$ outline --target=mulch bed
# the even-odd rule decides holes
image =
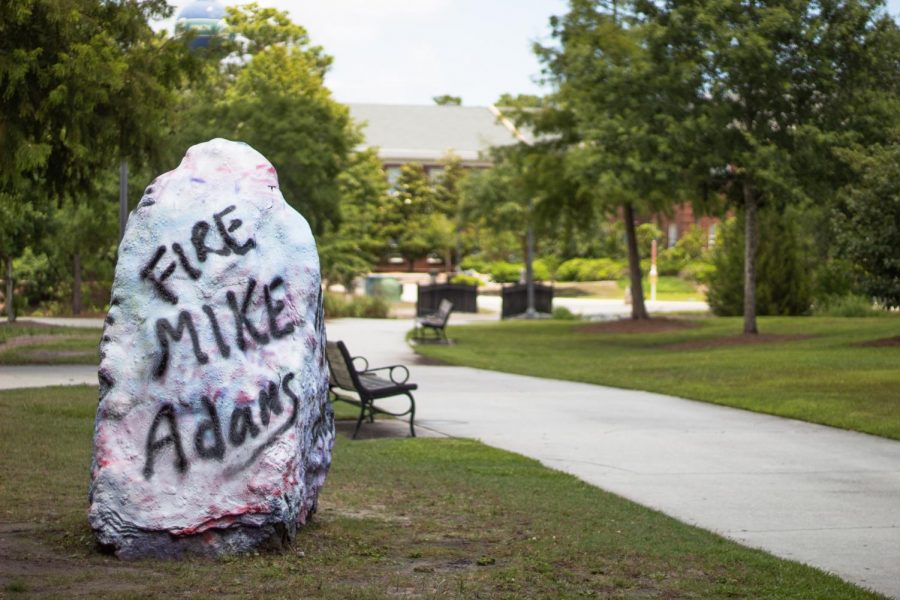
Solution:
[[[664,347],[665,349],[674,350],[695,350],[727,347],[757,345],[798,341],[806,340],[815,337],[814,335],[792,334],[741,334],[732,336],[707,339],[693,340],[670,345]]]
[[[895,337],[884,338],[863,342],[856,345],[862,347],[900,347],[900,336],[893,336]]]
[[[695,328],[699,325],[694,321],[665,318],[654,318],[647,320],[640,320],[624,319],[613,321],[593,323],[577,327],[575,331],[581,333],[633,334],[638,333],[661,333]]]

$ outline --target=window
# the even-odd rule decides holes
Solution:
[[[717,230],[717,224],[711,224],[708,230],[708,248],[712,248],[715,246]]]
[[[428,175],[430,182],[435,183],[443,174],[445,170],[443,167],[433,167],[428,170]]]
[[[395,192],[401,173],[401,168],[397,166],[387,167],[385,170],[390,191]]]
[[[668,226],[667,240],[667,244],[670,248],[675,246],[677,242],[678,238],[678,228],[677,223],[670,223]]]

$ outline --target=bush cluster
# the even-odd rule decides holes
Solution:
[[[387,318],[389,311],[388,303],[382,298],[375,296],[347,296],[326,291],[324,299],[324,313],[326,318]]]
[[[583,258],[574,258],[564,262],[558,267],[556,275],[558,281],[587,281],[616,280],[625,273],[625,263],[608,258],[597,258],[593,259]]]
[[[475,276],[468,275],[462,274],[455,274],[450,278],[450,282],[454,284],[466,285],[473,286],[480,286],[482,283],[481,279]]]
[[[757,252],[756,307],[758,315],[800,315],[809,313],[812,302],[812,292],[811,277],[802,257],[796,227],[789,215],[769,210],[759,212],[759,229],[767,234],[760,237]],[[720,242],[713,253],[714,270],[709,279],[708,302],[713,313],[720,316],[734,316],[743,314],[744,225],[743,218],[729,220],[721,229]]]

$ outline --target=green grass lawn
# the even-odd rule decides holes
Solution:
[[[511,322],[450,328],[449,335],[457,342],[451,346],[425,345],[417,347],[419,353],[450,363],[523,374],[652,391],[830,425],[900,440],[900,346],[862,347],[861,342],[900,335],[900,314],[864,319],[807,317],[759,319],[762,333],[812,337],[805,339],[755,345],[694,348],[673,345],[712,340],[739,334],[742,322],[735,318],[700,318],[694,328],[661,333],[629,333],[585,332],[585,322]]]
[[[659,276],[657,283],[657,301],[705,301],[705,294],[700,291],[695,283],[676,276]],[[650,285],[649,278],[645,273],[642,283],[645,299],[650,300]],[[630,285],[630,281],[627,277],[616,282],[623,295],[626,288]]]
[[[560,297],[575,297],[605,299],[622,299],[629,284],[629,278],[624,278],[616,281],[590,282],[577,282],[557,283],[556,288]],[[705,295],[694,283],[676,276],[660,276],[657,285],[657,301],[705,301]],[[650,299],[650,287],[649,278],[645,275],[643,282],[643,287],[646,301]]]
[[[0,364],[6,365],[29,364],[95,364],[99,362],[98,350],[101,333],[100,329],[51,326],[21,320],[14,323],[0,323]]]
[[[98,553],[86,521],[87,487],[96,387],[0,391],[0,558],[0,597],[187,597],[446,598],[574,598],[578,597],[653,598],[874,598],[878,597],[810,567],[749,549],[614,496],[520,456],[459,439],[388,439],[354,442],[341,438],[336,445],[332,470],[320,499],[320,509],[312,524],[301,532],[292,550],[212,561],[203,559],[122,562]]]

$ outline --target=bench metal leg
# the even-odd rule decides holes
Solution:
[[[358,433],[365,417],[366,413],[366,403],[363,401],[361,401],[360,406],[360,414],[357,420],[356,426],[353,434],[351,439],[356,439]]]
[[[413,397],[411,393],[407,392],[406,395],[409,397],[411,404],[409,416],[410,436],[412,437],[416,437],[414,428],[415,408],[415,402]]]

